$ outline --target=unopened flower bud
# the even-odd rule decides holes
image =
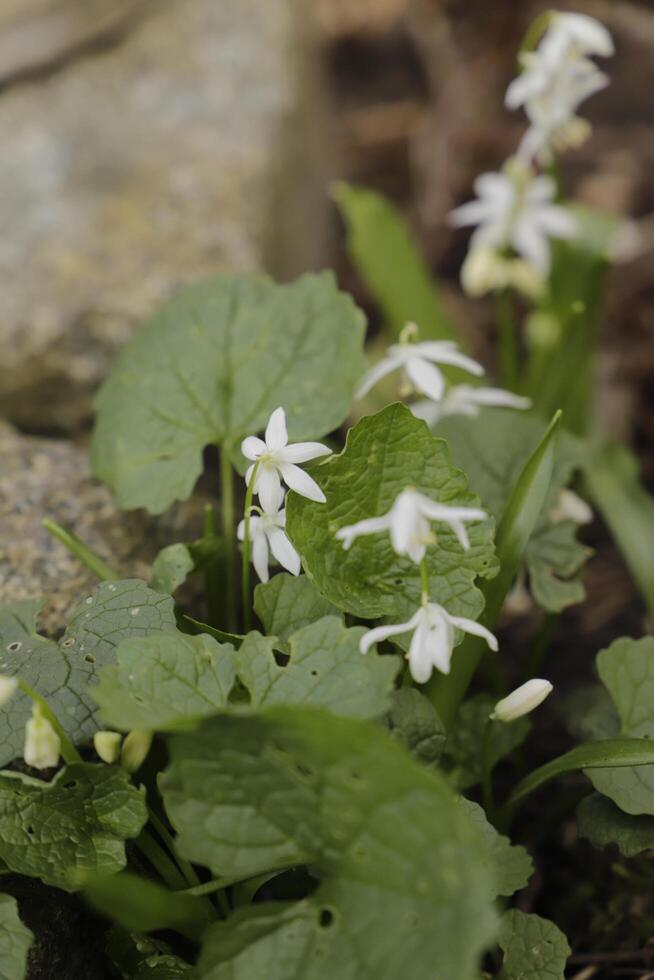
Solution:
[[[120,761],[123,769],[130,773],[136,772],[143,763],[148,753],[152,743],[153,737],[151,731],[137,730],[133,730],[126,736],[122,745]]]
[[[60,750],[60,739],[50,722],[43,715],[39,706],[35,704],[32,712],[32,716],[26,724],[24,755],[24,759],[27,765],[37,769],[46,769],[58,765]]]
[[[506,284],[506,270],[504,261],[493,248],[482,246],[477,246],[470,249],[461,268],[461,283],[466,293],[472,297],[479,297],[488,292],[503,288]]]
[[[519,687],[507,696],[498,702],[490,716],[492,720],[509,723],[530,712],[540,705],[551,692],[553,687],[549,681],[542,679],[531,679]]]
[[[99,730],[93,735],[93,742],[96,753],[102,761],[108,764],[112,764],[118,761],[121,753],[121,748],[122,736],[119,732]]]
[[[18,684],[15,677],[4,675],[0,675],[0,707],[7,703],[13,695],[17,688]]]

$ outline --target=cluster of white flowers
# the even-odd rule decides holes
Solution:
[[[550,267],[550,238],[572,238],[576,233],[576,223],[570,211],[556,203],[557,188],[553,178],[535,173],[534,164],[548,165],[557,153],[579,145],[589,136],[590,124],[576,114],[581,101],[607,86],[609,79],[592,60],[590,56],[610,56],[614,49],[610,34],[602,24],[587,15],[552,12],[539,19],[545,28],[537,48],[520,53],[521,74],[510,83],[506,95],[506,106],[511,109],[524,108],[530,124],[515,157],[510,158],[499,173],[486,173],[477,178],[474,187],[478,198],[453,211],[449,219],[455,227],[477,225],[461,273],[463,287],[470,295],[477,296],[511,287],[533,298],[542,292]]]
[[[286,569],[294,575],[300,574],[300,558],[285,532],[286,518],[282,482],[299,494],[317,502],[325,502],[324,494],[316,482],[298,465],[331,453],[329,448],[319,442],[306,442],[289,445],[284,408],[279,407],[271,415],[266,428],[264,440],[250,435],[242,441],[242,454],[253,463],[246,472],[246,485],[253,481],[253,492],[258,494],[261,506],[249,519],[252,562],[261,581],[268,581],[269,552]],[[236,529],[239,540],[244,541],[246,533],[245,517]]]

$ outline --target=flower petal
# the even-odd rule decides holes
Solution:
[[[292,574],[296,576],[300,574],[301,568],[301,563],[299,555],[284,531],[280,528],[276,527],[270,527],[267,532],[268,541],[273,555],[280,565]]]
[[[261,582],[267,582],[269,578],[268,563],[268,544],[266,535],[261,527],[253,535],[251,545],[251,549],[252,563]]]
[[[279,473],[275,467],[263,464],[259,466],[256,477],[255,486],[255,491],[259,496],[262,508],[267,514],[276,514],[279,508],[280,500],[283,495]]]
[[[348,551],[353,542],[357,537],[370,534],[377,533],[387,530],[390,525],[389,515],[385,515],[380,517],[361,520],[355,524],[342,527],[335,534],[336,539],[343,542],[344,549]]]
[[[412,357],[405,366],[406,373],[416,388],[428,397],[437,402],[441,400],[444,393],[444,381],[442,373],[436,367],[419,357]]]
[[[498,642],[496,637],[486,628],[477,622],[466,618],[453,616],[445,612],[446,619],[455,627],[469,634],[485,639],[490,649],[496,652],[498,649]]]
[[[288,440],[285,411],[282,407],[278,407],[271,415],[268,422],[265,433],[265,440],[268,450],[273,451],[279,450],[283,448],[287,445]]]
[[[266,444],[259,438],[255,436],[248,436],[241,442],[241,451],[246,458],[250,460],[257,460],[266,450]]]
[[[360,652],[363,654],[367,653],[371,646],[384,640],[391,636],[411,631],[416,627],[422,610],[420,608],[408,622],[400,624],[392,624],[376,627],[364,634],[361,638],[359,645]]]
[[[297,493],[314,501],[323,503],[326,502],[326,498],[319,486],[307,473],[294,464],[286,463],[281,463],[279,468],[284,479],[287,485]]]
[[[324,444],[317,442],[304,442],[291,445],[286,447],[281,454],[281,458],[286,462],[294,464],[303,463],[322,456],[331,455],[332,450]]]
[[[423,614],[417,625],[412,637],[408,653],[408,659],[411,675],[417,683],[424,684],[429,680],[432,672],[432,659],[430,654],[429,645],[430,630]]]
[[[477,376],[482,376],[485,372],[483,366],[469,357],[465,355],[456,349],[443,349],[430,342],[424,342],[420,347],[420,355],[427,359],[436,363],[452,365],[462,368],[464,370]]]
[[[364,376],[355,394],[355,398],[359,399],[363,397],[385,376],[398,368],[400,364],[397,359],[391,356],[387,356],[374,365]]]

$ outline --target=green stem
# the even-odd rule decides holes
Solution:
[[[422,597],[423,603],[429,602],[429,576],[426,561],[426,556],[423,556],[419,566],[420,572]]]
[[[102,581],[113,581],[118,580],[120,576],[75,535],[47,517],[42,522],[43,527],[66,547],[68,551],[77,558]]]
[[[186,889],[184,894],[195,896],[207,895],[247,881],[258,876],[252,875],[244,877],[240,875],[229,877],[225,877],[218,879],[213,879],[192,888]],[[297,862],[293,864],[283,863],[276,867],[271,868],[265,873],[279,873],[289,870],[298,866]]]
[[[229,447],[225,445],[220,448],[221,498],[222,529],[225,546],[226,562],[227,625],[230,632],[235,631],[236,625],[236,548],[233,470],[230,456]]]
[[[42,715],[50,724],[59,738],[60,742],[60,753],[65,762],[68,764],[82,761],[81,757],[68,737],[56,716],[49,706],[47,701],[24,681],[19,678],[17,682],[20,690],[29,697],[38,705]]]
[[[519,371],[519,351],[518,334],[512,295],[509,289],[505,289],[498,292],[496,300],[496,307],[498,330],[500,384],[510,390],[516,389]]]
[[[250,601],[250,528],[251,512],[255,481],[260,464],[258,460],[254,465],[251,478],[247,487],[245,500],[244,523],[244,535],[242,561],[242,604],[243,630],[246,635],[249,631],[251,624]]]
[[[187,883],[180,870],[168,854],[154,838],[148,830],[144,827],[136,842],[140,851],[169,887],[176,891],[184,888]]]
[[[493,723],[489,717],[484,727],[482,738],[481,756],[482,762],[482,790],[483,806],[489,821],[493,823],[494,811],[494,800],[492,782],[492,776],[493,764],[491,755],[492,749],[491,735]]]
[[[200,884],[200,880],[195,870],[190,863],[181,857],[177,852],[174,839],[168,829],[163,822],[152,808],[148,806],[149,818],[152,825],[172,856],[189,886],[194,887]]]
[[[557,614],[549,613],[545,617],[543,622],[538,632],[534,638],[526,672],[526,679],[532,678],[538,675],[545,655],[548,649],[557,626],[559,618]]]
[[[212,556],[207,562],[204,575],[205,591],[205,597],[208,623],[217,627],[220,620],[218,599],[219,587],[216,562]],[[203,530],[203,540],[210,543],[216,539],[215,516],[213,504],[207,504],[204,511]]]

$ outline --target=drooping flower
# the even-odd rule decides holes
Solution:
[[[610,56],[614,50],[611,35],[601,23],[585,15],[566,13],[554,13],[550,16],[549,25],[537,49],[520,54],[521,74],[508,86],[505,102],[509,109],[523,106],[531,124],[520,146],[519,156],[527,160],[536,159],[545,164],[550,162],[554,151],[560,152],[581,145],[590,133],[590,124],[575,113],[579,106],[588,97],[606,87],[610,80],[587,55]]]
[[[136,729],[129,732],[122,743],[120,758],[120,762],[123,769],[130,773],[135,773],[141,766],[145,760],[151,747],[153,739],[153,733],[150,731]]]
[[[552,521],[556,523],[566,520],[570,520],[579,525],[584,525],[592,522],[594,516],[591,507],[579,496],[573,491],[567,488],[563,488],[560,492],[556,506],[550,511],[549,516]]]
[[[18,687],[18,683],[16,677],[5,675],[0,675],[0,707],[7,703],[13,695]]]
[[[347,551],[357,537],[389,530],[393,547],[398,556],[406,555],[418,565],[423,558],[428,544],[434,543],[435,539],[430,528],[430,521],[437,521],[449,524],[463,548],[467,550],[470,545],[464,522],[484,520],[489,515],[481,508],[451,506],[439,503],[408,486],[398,495],[389,511],[382,516],[363,520],[351,525],[340,528],[336,533],[336,538],[342,542]]]
[[[108,764],[113,764],[118,761],[121,751],[122,735],[118,732],[107,730],[99,730],[94,733],[93,740],[94,747],[97,754],[102,761]]]
[[[546,699],[553,689],[553,685],[547,680],[535,678],[526,682],[496,704],[490,718],[494,720],[509,723],[532,711]]]
[[[265,431],[265,441],[253,435],[243,439],[241,447],[244,456],[253,462],[246,472],[246,481],[249,486],[256,466],[254,492],[259,495],[263,510],[268,513],[274,513],[278,507],[282,478],[291,489],[299,494],[317,502],[325,502],[325,496],[316,482],[297,465],[331,453],[329,447],[317,442],[306,442],[289,445],[284,408],[279,407],[271,415]]]
[[[500,172],[482,174],[475,180],[474,187],[478,197],[454,210],[450,215],[450,222],[457,227],[477,225],[471,239],[467,262],[472,261],[476,249],[491,249],[503,257],[511,250],[526,260],[541,280],[545,280],[550,270],[550,238],[570,238],[576,234],[576,223],[571,213],[565,208],[555,203],[556,187],[553,180],[546,176],[535,176],[531,168],[516,158],[511,158]],[[466,277],[462,270],[462,281],[465,287]]]
[[[439,404],[429,400],[421,400],[411,405],[410,409],[416,417],[424,420],[430,427],[434,425],[442,418],[453,415],[462,415],[475,418],[483,407],[499,407],[523,410],[531,408],[531,403],[529,399],[499,388],[485,387],[476,388],[468,385],[456,385],[449,389],[443,400]]]
[[[445,674],[449,674],[456,629],[483,638],[492,650],[497,652],[498,642],[494,635],[479,623],[469,619],[450,615],[444,607],[434,602],[424,602],[408,622],[376,627],[362,636],[360,643],[360,652],[366,654],[372,645],[393,636],[408,632],[413,632],[407,657],[412,677],[418,683],[427,683],[434,668]]]
[[[408,340],[390,346],[385,356],[366,373],[356,393],[356,398],[361,398],[384,377],[395,370],[402,369],[410,388],[418,390],[428,397],[436,401],[442,398],[445,388],[444,376],[436,364],[456,366],[473,375],[480,376],[485,372],[482,366],[459,351],[457,345],[450,341],[434,341],[412,342]],[[418,329],[412,324],[407,324],[402,334],[408,337]]]
[[[267,582],[269,578],[268,568],[269,560],[269,552],[271,552],[280,565],[295,576],[300,574],[301,566],[300,557],[285,532],[286,520],[285,508],[281,506],[283,499],[283,492],[275,511],[269,513],[263,510],[260,515],[251,515],[249,524],[251,544],[251,559],[258,576],[262,582]],[[239,540],[243,541],[245,537],[245,519],[238,524],[237,533]]]
[[[34,768],[41,769],[51,768],[58,764],[61,744],[60,739],[50,722],[43,714],[38,704],[33,704],[32,715],[26,724],[25,734],[24,757],[26,764]]]

